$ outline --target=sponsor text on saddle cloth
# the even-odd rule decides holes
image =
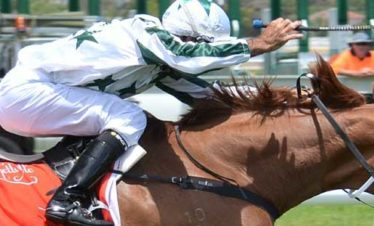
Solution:
[[[24,226],[28,225],[39,226],[55,226],[60,225],[55,223],[47,221],[45,217],[45,209],[48,202],[51,197],[50,191],[56,188],[61,184],[60,180],[50,167],[45,162],[35,163],[16,163],[8,161],[4,161],[0,160],[0,226]],[[98,195],[100,200],[109,207],[109,211],[103,209],[103,215],[106,220],[112,220],[116,226],[120,225],[120,221],[117,197],[116,183],[120,176],[120,174],[109,173],[102,181],[100,188],[98,190]],[[140,158],[146,154],[144,149],[137,145],[130,149],[115,162],[114,169],[124,172],[128,171]]]

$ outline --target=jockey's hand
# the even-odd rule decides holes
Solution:
[[[258,55],[267,52],[274,51],[282,46],[290,40],[295,39],[300,39],[304,37],[304,35],[295,29],[301,26],[301,21],[292,21],[288,19],[279,18],[274,20],[269,24],[267,26],[263,31],[260,36],[254,39],[249,39],[248,44],[251,51],[251,56]]]

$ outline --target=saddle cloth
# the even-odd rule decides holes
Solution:
[[[50,191],[55,189],[61,185],[61,181],[46,163],[42,162],[26,163],[19,163],[3,160],[0,164],[0,226],[46,226],[55,226],[60,225],[47,221],[45,217],[45,208],[52,195]],[[106,220],[112,220],[116,226],[119,226],[121,221],[118,206],[116,185],[118,180],[121,176],[120,174],[108,173],[103,179],[98,189],[98,196],[101,201],[109,207],[109,210],[103,210],[103,215]],[[126,172],[142,157],[146,154],[146,151],[138,145],[131,148],[116,161],[113,168],[122,172]]]

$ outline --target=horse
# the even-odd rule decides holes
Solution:
[[[149,118],[148,125],[139,143],[149,152],[130,172],[135,175],[160,175],[167,177],[190,175],[228,183],[257,195],[272,204],[280,215],[274,217],[266,208],[236,197],[231,197],[209,192],[183,188],[159,181],[140,181],[133,177],[125,178],[117,185],[119,206],[121,217],[121,225],[142,226],[171,225],[188,226],[192,225],[237,226],[273,226],[276,218],[305,200],[324,192],[335,189],[358,189],[370,175],[365,171],[348,150],[344,142],[321,112],[306,94],[299,99],[292,88],[273,88],[270,81],[257,85],[258,92],[237,90],[238,96],[224,88],[214,90],[215,96],[197,105],[178,122],[164,122],[154,118]],[[362,95],[340,83],[328,63],[318,56],[316,64],[309,69],[319,80],[319,97],[326,105],[334,117],[365,157],[370,165],[374,165],[374,125],[374,105],[366,104],[365,99]],[[374,188],[370,187],[366,192],[373,193]]]
[[[255,83],[257,91],[244,87],[233,80],[234,89],[223,86],[213,89],[214,93],[213,97],[200,102],[178,122],[164,122],[149,115],[147,127],[140,141],[140,145],[148,152],[117,184],[119,210],[121,225],[142,226],[192,226],[272,226],[281,215],[305,200],[326,191],[337,189],[358,189],[372,173],[367,171],[363,164],[356,160],[347,147],[346,142],[330,123],[317,103],[313,101],[316,94],[328,108],[332,116],[361,152],[370,168],[374,166],[374,132],[369,129],[374,127],[374,105],[366,104],[362,95],[340,83],[328,63],[318,56],[317,63],[309,70],[316,76],[312,83],[314,90],[297,90],[281,87],[273,88],[270,81],[259,84]],[[12,183],[0,183],[0,188],[8,188],[0,194],[4,203],[13,204],[18,201],[24,210],[22,218],[29,211],[24,207],[31,205],[37,215],[33,214],[29,216],[38,225],[52,225],[52,222],[45,222],[43,208],[50,197],[50,188],[43,188],[36,197],[29,195],[26,201],[24,194],[29,193],[33,188],[17,193],[15,189],[29,189],[16,184],[30,184],[35,182],[34,171],[38,170],[43,174],[48,171],[45,161],[39,161],[51,155],[56,160],[54,149],[62,155],[56,157],[64,161],[65,155],[57,150],[65,148],[62,142],[42,156],[38,155],[33,157],[36,163],[29,163],[31,157],[16,157],[18,164],[14,165],[6,161],[0,161],[0,182],[7,181]],[[74,144],[74,153],[79,152],[92,138],[78,138],[79,143],[75,139],[65,141],[69,145]],[[42,181],[55,189],[61,183],[56,176],[48,173]],[[20,215],[18,209],[12,210],[10,205],[0,207],[0,214],[12,214],[10,221]],[[374,187],[369,187],[366,192],[373,193]],[[68,168],[63,167],[65,176]]]

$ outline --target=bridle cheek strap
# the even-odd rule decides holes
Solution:
[[[297,81],[297,87],[298,97],[301,98],[301,88],[300,81],[301,77],[305,77],[309,78],[316,89],[311,97],[312,100],[317,106],[332,126],[337,134],[339,135],[344,142],[347,148],[354,156],[361,166],[367,171],[370,176],[368,180],[357,190],[352,190],[346,191],[350,197],[359,200],[359,196],[369,188],[374,182],[374,170],[369,164],[365,158],[358,149],[346,133],[340,126],[330,113],[327,108],[319,98],[320,87],[318,79],[312,74],[308,73],[303,73],[305,74],[300,75]]]

